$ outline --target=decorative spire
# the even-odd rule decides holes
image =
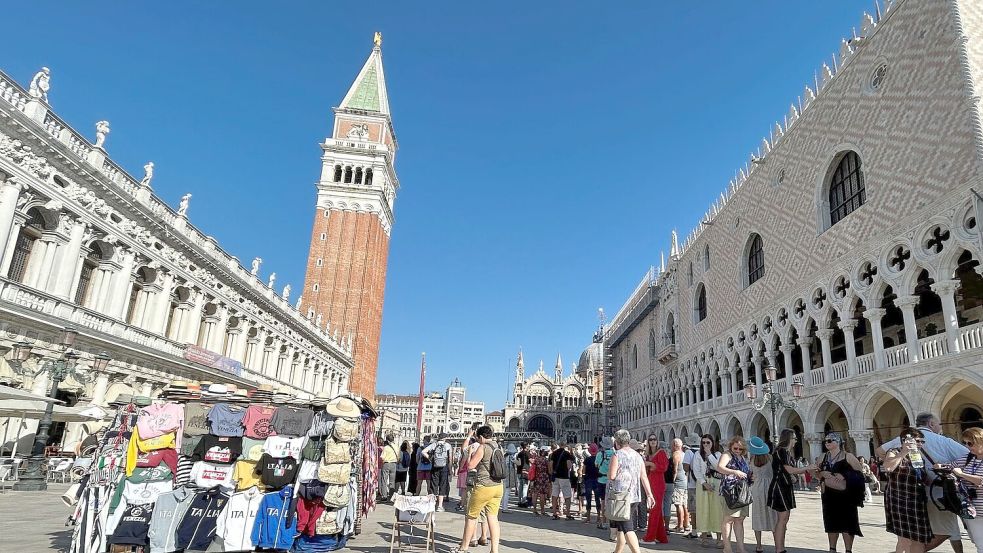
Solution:
[[[368,58],[339,106],[340,110],[352,109],[360,111],[375,112],[385,115],[390,115],[387,90],[382,62],[381,45],[382,38],[381,33],[376,33],[374,39],[375,45]]]
[[[661,250],[660,255],[660,274],[664,273],[665,271],[665,252]]]
[[[563,368],[562,360],[559,352],[556,359],[556,363],[554,368],[555,376],[555,380],[558,382],[562,380]]]
[[[676,230],[674,229],[671,233],[671,246],[669,255],[671,259],[679,255],[678,239]]]

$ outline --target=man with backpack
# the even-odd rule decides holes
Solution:
[[[429,487],[430,493],[435,493],[437,497],[436,512],[444,512],[443,504],[444,500],[449,493],[449,475],[450,457],[452,449],[444,434],[440,434],[436,440],[423,449],[421,454],[431,466],[429,478]]]
[[[608,482],[608,476],[610,462],[615,453],[613,437],[606,436],[601,439],[601,448],[595,456],[595,464],[597,465],[599,474],[597,493],[600,498],[602,509],[599,515],[598,524],[598,528],[603,528],[608,523],[604,509],[606,496],[606,486]]]
[[[499,553],[500,529],[498,514],[504,491],[502,481],[506,475],[506,464],[504,455],[494,439],[494,432],[490,426],[485,425],[466,435],[465,444],[474,435],[478,440],[469,449],[468,467],[476,470],[475,484],[469,495],[464,531],[460,544],[450,552],[459,553],[468,551],[468,546],[475,532],[478,517],[484,512],[488,526],[491,542],[490,553]]]
[[[952,465],[955,461],[967,458],[969,450],[962,444],[942,434],[942,428],[938,418],[930,413],[921,413],[916,416],[915,425],[924,435],[925,442],[922,446],[921,450],[926,462],[925,471],[930,483],[938,477],[933,469],[938,465]],[[925,551],[930,551],[949,539],[955,553],[962,553],[961,528],[957,513],[940,510],[931,496],[927,503],[928,516],[934,539],[925,545]],[[880,458],[885,458],[887,450],[901,448],[901,438],[895,438],[877,448],[876,452]],[[941,492],[943,486],[936,486]],[[939,499],[937,492],[934,498]],[[930,484],[925,490],[930,490]]]

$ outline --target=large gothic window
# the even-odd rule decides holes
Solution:
[[[664,337],[665,345],[674,344],[676,343],[676,332],[673,313],[669,313],[666,322],[666,326],[664,332]]]
[[[764,276],[765,266],[764,261],[763,242],[759,234],[754,234],[751,239],[747,257],[747,285],[752,284]]]
[[[698,287],[695,310],[696,320],[697,323],[704,320],[707,316],[707,303],[705,286],[701,283]]]
[[[829,185],[828,197],[830,213],[830,226],[834,225],[865,203],[866,198],[863,174],[861,167],[861,161],[856,152],[848,151],[840,160],[835,170],[833,171]]]

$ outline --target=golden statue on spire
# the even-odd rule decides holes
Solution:
[[[378,31],[374,33],[374,37],[373,40],[375,47],[381,47],[382,41],[382,33]]]

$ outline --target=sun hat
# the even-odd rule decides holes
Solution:
[[[701,438],[695,435],[689,435],[684,438],[684,444],[689,447],[699,447]]]
[[[637,440],[633,439],[631,439],[630,444],[631,449],[638,451],[644,449],[644,447],[642,443]]]
[[[748,440],[748,452],[753,455],[764,455],[770,452],[768,446],[763,439],[757,436],[755,436]]]
[[[601,447],[604,449],[610,449],[614,447],[614,441],[612,437],[608,436],[604,436],[601,440]]]
[[[344,396],[340,396],[330,401],[326,406],[325,410],[327,413],[336,417],[356,418],[361,415],[361,411],[355,402],[349,398]]]

